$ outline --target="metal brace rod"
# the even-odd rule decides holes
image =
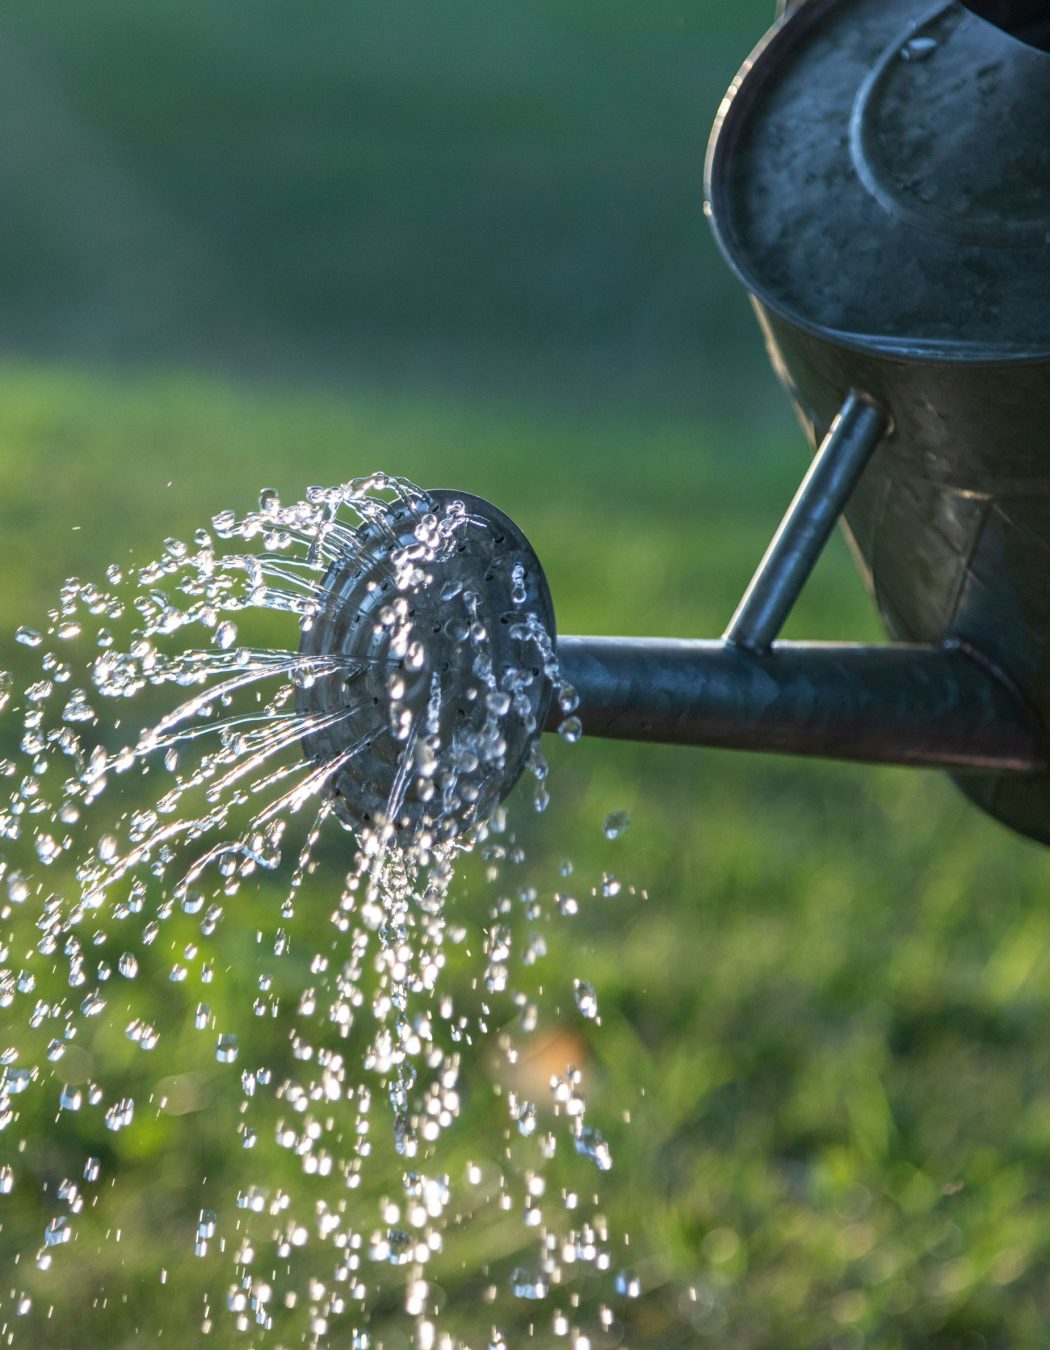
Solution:
[[[872,454],[891,429],[890,418],[870,397],[853,389],[847,397],[802,482],[725,633],[723,640],[757,653],[765,653],[777,637],[851,495]]]

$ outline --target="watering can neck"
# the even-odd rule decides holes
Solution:
[[[769,752],[861,762],[1030,775],[1047,767],[1039,723],[1008,681],[964,645],[777,643],[763,655],[724,641],[565,637],[558,642],[559,670],[580,697],[579,714],[586,734],[610,738]]]

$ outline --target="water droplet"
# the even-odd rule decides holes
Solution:
[[[571,716],[562,721],[558,728],[559,733],[566,742],[574,744],[580,740],[583,734],[583,725],[579,717]]]
[[[130,1098],[123,1098],[110,1107],[105,1113],[104,1120],[107,1129],[117,1132],[131,1125],[134,1115],[134,1101]]]
[[[120,974],[125,978],[130,979],[134,979],[138,972],[139,966],[137,958],[131,952],[124,952],[118,959],[118,969]]]
[[[139,1046],[143,1051],[150,1051],[155,1048],[159,1040],[159,1035],[152,1026],[141,1019],[135,1018],[125,1029],[126,1038]]]
[[[578,709],[580,700],[575,687],[564,682],[558,687],[557,695],[559,709],[566,715],[574,713]]]
[[[590,1020],[600,1020],[597,997],[593,986],[584,980],[574,979],[574,993],[576,1005],[583,1016]]]
[[[191,916],[199,913],[204,906],[206,897],[203,892],[191,889],[184,893],[181,903],[181,907],[184,913]]]
[[[230,1033],[224,1033],[218,1037],[216,1049],[216,1059],[221,1063],[232,1063],[238,1058],[238,1036]]]
[[[213,637],[213,644],[222,650],[228,650],[234,646],[238,636],[237,625],[230,621],[224,621],[217,626]]]
[[[523,605],[528,598],[525,582],[525,567],[519,562],[513,565],[512,571],[511,600],[514,605],[519,606]]]
[[[64,1216],[57,1216],[50,1221],[45,1229],[44,1240],[46,1246],[53,1247],[64,1244],[69,1242],[72,1236],[72,1227],[68,1218]]]
[[[517,1124],[519,1133],[525,1137],[529,1137],[535,1133],[537,1122],[537,1115],[534,1103],[530,1102],[523,1102],[517,1110]]]
[[[62,853],[61,845],[51,835],[41,831],[35,838],[35,847],[38,858],[46,866],[51,864]]]
[[[642,1290],[641,1281],[638,1276],[628,1271],[623,1271],[616,1274],[615,1287],[617,1293],[626,1298],[633,1299],[640,1297]]]
[[[603,829],[607,839],[612,840],[620,837],[628,828],[630,824],[629,814],[625,811],[611,813],[606,817]]]
[[[601,1171],[609,1171],[613,1165],[611,1152],[607,1143],[601,1132],[591,1126],[583,1126],[574,1139],[576,1151],[583,1156],[590,1158]]]
[[[83,1094],[79,1087],[74,1085],[64,1084],[61,1090],[59,1099],[61,1108],[70,1111],[80,1111],[83,1099]]]
[[[548,1280],[541,1274],[530,1275],[521,1268],[514,1270],[511,1280],[511,1288],[516,1297],[528,1300],[540,1300],[546,1297],[549,1289]]]
[[[35,1076],[35,1072],[28,1069],[21,1069],[9,1068],[0,1080],[6,1087],[6,1095],[11,1096],[19,1094],[27,1089]]]
[[[37,647],[41,645],[43,639],[39,632],[26,626],[21,626],[16,630],[15,637],[18,642],[28,647]]]
[[[496,717],[503,717],[510,711],[512,704],[511,696],[503,691],[494,691],[489,693],[486,700],[489,709]]]

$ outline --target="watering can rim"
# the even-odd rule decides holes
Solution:
[[[919,362],[933,366],[997,367],[1040,363],[1050,358],[1050,344],[1027,346],[893,335],[875,335],[827,325],[805,315],[764,284],[746,261],[746,253],[733,232],[727,201],[726,168],[736,121],[748,112],[754,90],[753,75],[774,61],[789,59],[792,52],[825,14],[842,4],[842,0],[809,0],[786,8],[746,57],[719,106],[707,147],[703,183],[704,211],[719,249],[728,267],[756,301],[805,333],[879,360]],[[1001,40],[1019,49],[1032,50],[1021,40],[995,27]],[[994,28],[989,21],[974,14],[975,20]]]

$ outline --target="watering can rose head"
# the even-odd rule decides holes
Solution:
[[[333,769],[329,780],[337,811],[343,821],[380,845],[395,839],[426,845],[452,837],[485,820],[519,778],[545,722],[556,681],[553,607],[543,571],[524,535],[503,513],[478,497],[454,491],[404,489],[393,502],[379,503],[362,526],[341,540],[341,550],[327,571],[316,607],[303,621],[297,698],[300,709],[313,715],[317,729],[303,740],[307,756]]]

